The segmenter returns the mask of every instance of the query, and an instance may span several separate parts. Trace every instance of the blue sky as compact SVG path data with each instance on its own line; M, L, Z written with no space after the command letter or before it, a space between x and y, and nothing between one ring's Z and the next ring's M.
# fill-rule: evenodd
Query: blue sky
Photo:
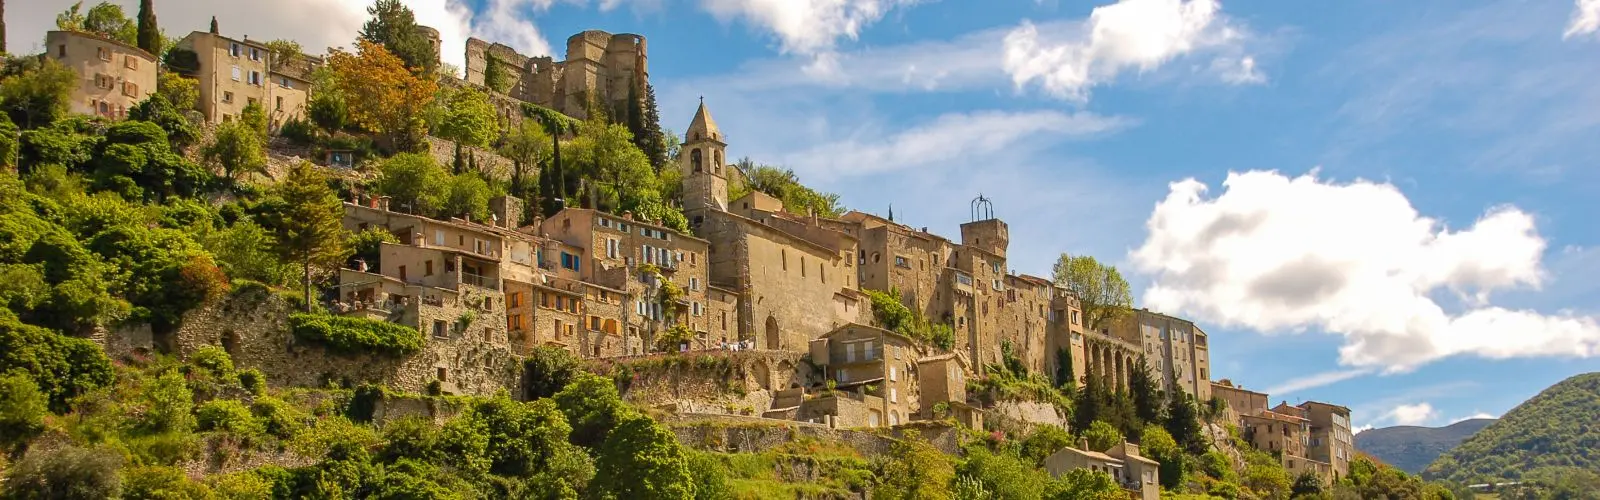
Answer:
M1198 0L996 1L830 0L414 0L420 19L444 32L446 61L459 61L465 35L509 43L527 53L543 52L584 28L639 33L649 39L650 68L666 128L682 131L702 95L728 138L730 156L791 167L816 188L840 193L846 206L882 214L892 203L897 220L954 236L978 193L994 199L997 215L1011 224L1013 270L1045 276L1058 253L1089 254L1118 265L1133 285L1137 304L1196 319L1212 336L1214 374L1292 402L1312 398L1351 406L1357 425L1440 424L1478 414L1499 415L1543 388L1571 375L1600 369L1600 222L1600 84L1600 0L1237 2ZM263 39L293 36L309 47L347 45L363 16L359 0L286 0L272 11L250 2L167 0L156 5L169 32L200 28L216 13L225 31ZM25 17L58 11L70 2L50 0L9 9L11 48L25 50L42 38L42 27L19 27Z

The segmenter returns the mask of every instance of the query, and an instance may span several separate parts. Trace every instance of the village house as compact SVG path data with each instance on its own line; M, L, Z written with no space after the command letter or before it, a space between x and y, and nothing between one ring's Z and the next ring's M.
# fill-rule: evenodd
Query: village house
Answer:
M74 31L49 31L46 35L46 57L74 71L79 78L72 90L69 101L72 112L114 119L126 118L128 111L156 91L158 62L154 56L139 48L122 42L90 33Z
M1059 477L1072 469L1085 469L1107 473L1134 496L1142 500L1160 500L1159 463L1140 455L1138 445L1126 442L1120 443L1103 453L1089 450L1086 441L1077 448L1065 446L1045 459L1044 468L1053 477Z
M822 367L828 382L826 389L800 407L801 418L810 420L825 414L840 427L865 427L893 426L908 422L921 411L918 396L915 341L897 333L861 324L847 324L811 342L809 346L812 362Z
M1349 409L1343 406L1315 401L1306 401L1299 406L1310 421L1310 440L1307 448L1306 457L1329 465L1334 478L1343 478L1349 473L1349 463L1355 452Z
M199 110L208 123L223 123L237 118L250 103L259 104L268 116L270 129L275 130L288 120L305 118L310 95L311 72L323 63L320 58L299 54L282 57L276 55L262 42L247 38L235 39L213 32L194 31L176 43L175 50L191 51L195 56L196 67L173 67L173 71L197 79L200 92Z

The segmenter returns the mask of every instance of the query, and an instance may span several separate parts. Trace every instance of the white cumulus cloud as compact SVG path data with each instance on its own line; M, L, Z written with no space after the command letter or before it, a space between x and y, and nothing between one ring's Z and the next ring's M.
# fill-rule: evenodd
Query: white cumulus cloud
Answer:
M1208 199L1206 185L1192 179L1171 184L1169 196L1157 204L1147 222L1148 238L1130 256L1136 268L1152 278L1142 300L1150 308L1196 316L1200 320L1271 333L1315 329L1344 336L1339 361L1350 367L1403 371L1442 357L1462 354L1496 358L1543 356L1592 356L1600 354L1600 326L1594 317L1509 309L1489 304L1490 292L1511 288L1538 288L1546 279L1540 262L1546 246L1531 215L1511 206L1494 207L1467 228L1453 230L1435 219L1420 215L1403 194L1392 185L1359 180L1348 183L1326 182L1311 173L1292 178L1274 171L1230 172L1221 195ZM1448 313L1435 298L1437 292L1453 292L1463 305L1459 313Z
M1423 402L1415 404L1404 404L1397 406L1383 416L1395 425L1422 425L1437 417L1438 413L1429 403Z
M1575 0L1575 7L1568 26L1563 35L1563 39L1579 36L1590 35L1600 30L1600 0Z
M1220 54L1209 67L1224 81L1231 83L1259 83L1265 79L1257 70L1254 58L1242 54L1242 44L1248 34L1222 12L1218 0L1121 0L1116 3L1094 8L1082 29L1058 33L1042 31L1031 22L1024 22L1004 38L1004 68L1019 88L1036 82L1046 93L1069 100L1085 101L1092 86L1113 80L1125 71L1150 71L1180 56L1209 50Z
M840 40L857 38L865 27L876 22L894 8L916 4L919 0L702 0L702 7L720 20L742 19L768 31L779 39L781 52L806 56L829 54Z

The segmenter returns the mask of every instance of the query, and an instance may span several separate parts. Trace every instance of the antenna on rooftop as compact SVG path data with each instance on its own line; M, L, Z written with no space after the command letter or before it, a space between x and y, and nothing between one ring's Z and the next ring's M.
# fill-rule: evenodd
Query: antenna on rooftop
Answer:
M994 218L993 206L992 201L984 196L980 193L970 204L972 221L988 220Z

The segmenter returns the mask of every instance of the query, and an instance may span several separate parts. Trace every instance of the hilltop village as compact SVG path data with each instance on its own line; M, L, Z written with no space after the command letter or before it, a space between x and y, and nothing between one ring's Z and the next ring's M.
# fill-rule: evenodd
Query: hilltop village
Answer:
M295 44L227 35L214 19L209 29L174 38L164 56L87 28L50 31L37 61L71 70L70 111L109 123L151 121L151 110L174 81L192 81L194 106L178 106L216 144L237 124L262 122L266 159L251 172L280 181L314 174L276 164L315 164L337 189L337 226L321 229L360 240L323 266L310 254L291 264L282 286L235 281L227 294L211 293L167 321L105 322L81 329L114 360L146 359L164 352L189 361L223 353L240 369L258 370L276 388L383 386L383 392L440 398L505 396L527 401L550 397L534 368L557 352L613 379L627 402L678 418L832 431L876 429L896 435L948 435L950 429L1038 435L1042 426L1066 436L1038 454L1039 464L1054 478L1079 470L1102 472L1131 497L1155 500L1198 466L1163 467L1158 453L1141 453L1140 428L1185 415L1199 426L1178 444L1243 467L1249 446L1293 477L1308 476L1332 485L1352 475L1351 410L1328 401L1270 406L1269 395L1240 387L1212 372L1211 337L1191 320L1122 304L1086 303L1066 277L1018 274L1007 263L1012 236L990 201L979 196L958 235L940 235L862 210L819 210L757 187L749 163L732 160L731 145L705 98L655 173L667 200L628 204L623 187L594 182L562 169L586 127L605 126L605 120L643 122L654 113L645 36L590 30L569 37L564 60L525 56L504 45L469 38L460 74L439 71L439 95L477 95L493 116L488 141L449 132L411 139L417 152L387 156L348 138L348 124L309 134L304 129L329 120L317 93L350 85L323 76L350 54L309 55ZM486 210L423 209L424 200L386 187L389 171L372 180L371 165L403 158L456 165L455 176L511 172L511 184L534 175L566 196L534 199L502 191L481 201ZM554 154L525 165L509 146L515 133L544 128ZM441 422L455 414L436 404L406 406L398 399L368 410L375 422L415 413ZM415 25L403 36L424 42L407 65L441 67L439 32ZM1090 428L1117 419L1111 441L1089 442ZM392 128L372 127L395 145L409 140ZM198 155L235 173L211 146ZM23 132L22 163L40 155ZM298 146L291 136L317 135L316 147Z

